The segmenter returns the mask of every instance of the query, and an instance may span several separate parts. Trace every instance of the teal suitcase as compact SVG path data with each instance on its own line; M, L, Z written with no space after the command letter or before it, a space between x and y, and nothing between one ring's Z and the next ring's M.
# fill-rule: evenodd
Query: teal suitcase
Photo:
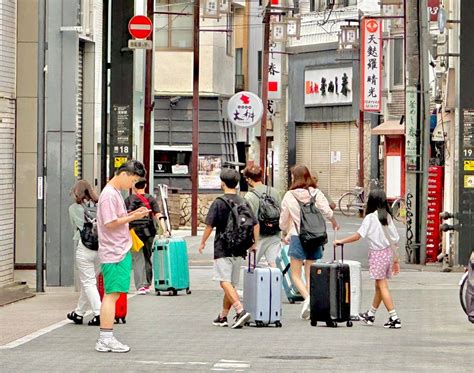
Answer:
M178 291L185 290L187 294L191 294L190 285L187 248L186 243L182 238L166 238L155 240L153 247L153 262L154 284L156 295L161 295L161 292L169 292L169 295L177 295Z

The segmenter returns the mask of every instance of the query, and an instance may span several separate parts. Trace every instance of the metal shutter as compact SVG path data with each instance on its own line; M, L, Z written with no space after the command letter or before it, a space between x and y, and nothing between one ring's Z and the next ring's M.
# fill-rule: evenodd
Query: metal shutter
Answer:
M318 183L319 187L329 194L334 201L338 199L342 193L353 188L357 182L358 137L357 129L353 123L326 123L322 124L312 124L298 125L296 129L296 145L297 149L296 154L297 164L301 164L305 165L310 169L311 173L318 176ZM331 152L340 152L340 160L331 164Z
M0 286L13 281L14 254L14 217L15 195L14 183L15 173L15 136L16 84L16 1L10 0L2 0L0 7Z
M84 43L80 42L79 47L78 70L77 85L77 105L76 128L76 178L79 180L83 178L82 164L83 162L83 94L84 78L83 74L84 64Z

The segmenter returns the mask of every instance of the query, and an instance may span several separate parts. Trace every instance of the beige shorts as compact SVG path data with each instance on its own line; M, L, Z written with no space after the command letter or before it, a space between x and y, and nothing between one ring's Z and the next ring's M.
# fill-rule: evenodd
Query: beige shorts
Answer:
M232 283L233 287L237 287L239 283L242 261L242 257L223 257L225 258L214 259L214 275L213 280L221 282L227 282Z

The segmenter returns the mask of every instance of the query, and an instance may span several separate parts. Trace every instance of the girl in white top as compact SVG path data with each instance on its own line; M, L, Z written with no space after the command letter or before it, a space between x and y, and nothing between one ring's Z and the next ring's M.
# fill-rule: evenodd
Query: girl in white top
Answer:
M397 315L388 286L388 280L392 274L392 269L394 274L398 274L400 270L398 251L399 236L393 221L384 190L374 190L369 193L366 211L366 215L359 230L354 234L344 239L334 240L334 245L340 245L357 241L362 238L366 238L369 242L369 270L370 276L375 282L375 287L376 291L373 300L371 308L366 312L360 314L361 319L368 325L372 325L375 320L375 314L382 300L390 316L389 319L384 325L385 328L401 328L401 322Z
M310 315L309 278L311 264L322 257L323 251L323 246L315 247L310 251L303 249L302 245L299 239L298 231L300 226L300 205L298 201L304 203L308 203L313 197L315 200L315 204L325 218L332 222L334 230L338 229L337 223L333 216L333 212L324 194L317 189L315 182L306 166L296 166L291 169L292 179L292 183L289 190L284 196L281 207L281 212L279 224L282 231L285 233L283 241L289 245L289 249L291 276L293 283L305 300L301 312L301 318L308 319ZM302 268L304 264L305 269L306 285L302 279Z

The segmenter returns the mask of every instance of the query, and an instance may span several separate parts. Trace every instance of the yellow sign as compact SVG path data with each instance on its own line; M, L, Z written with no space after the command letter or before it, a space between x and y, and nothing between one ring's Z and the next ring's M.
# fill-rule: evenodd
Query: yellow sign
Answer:
M472 160L465 160L464 163L464 171L474 171L474 161Z
M79 175L79 167L78 160L75 160L74 163L74 176L77 178Z
M115 157L114 160L114 166L115 168L119 168L122 164L126 163L128 159L126 158L128 157Z
M474 175L465 175L464 178L464 188L474 188Z

